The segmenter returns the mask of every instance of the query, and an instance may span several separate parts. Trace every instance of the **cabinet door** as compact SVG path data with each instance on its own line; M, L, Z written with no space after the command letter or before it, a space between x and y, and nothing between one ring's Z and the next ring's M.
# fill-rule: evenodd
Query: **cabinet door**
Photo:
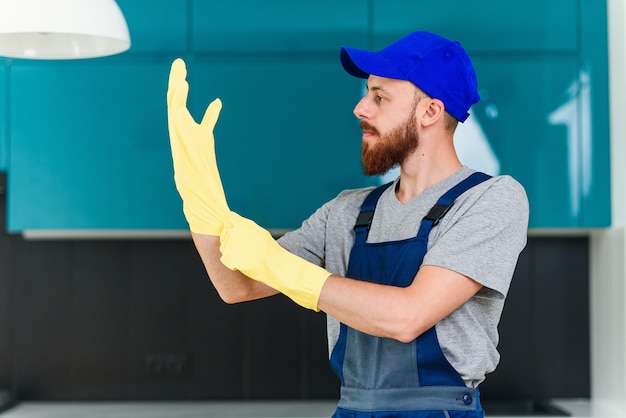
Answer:
M372 13L374 17L375 48L381 48L399 37L416 30L425 30L438 33L449 38L461 41L465 48L475 53L496 52L507 54L518 52L526 53L530 51L547 51L576 52L578 35L576 28L578 16L578 2L570 0L529 0L516 2L508 1L480 0L469 1L463 0L448 0L443 6L412 0L374 0Z
M472 112L481 125L484 133L500 163L502 173L511 174L524 185L529 197L531 212L530 223L532 227L559 227L582 226L582 201L594 186L590 168L594 162L592 153L593 141L589 127L590 119L588 74L579 71L576 57L520 57L495 58L481 57L474 60L480 81L482 101L474 107Z
M217 2L201 0L192 0L193 17L193 51L199 54L220 54L230 56L245 53L260 54L275 53L286 53L290 55L329 53L338 56L340 46L345 44L357 47L365 47L368 16L367 0L303 0L295 1L273 0L240 0L225 2Z
M233 209L267 227L280 229L297 227L312 212L343 189L364 186L372 181L363 176L360 164L361 134L352 110L361 92L361 82L344 74L336 57L271 58L243 58L215 59L197 59L191 71L194 110L200 118L205 107L215 97L220 97L224 103L216 131L216 145L218 162L227 198Z
M91 62L69 63L19 63L12 68L11 165L8 223L11 231L46 229L59 230L89 229L138 230L186 229L179 198L174 187L166 124L165 97L169 61L143 59L103 64ZM224 100L224 108L216 129L218 159L228 199L233 208L272 229L293 228L320 205L343 188L368 184L360 169L360 133L352 109L360 94L361 82L345 75L334 58L273 59L244 58L198 60L188 68L191 87L190 105L199 120L209 101L217 95Z
M189 48L189 26L188 22L189 8L187 0L116 0L125 17L128 25L131 38L131 48L122 56L151 55L161 55L184 54Z
M610 225L609 152L607 109L606 30L606 20L601 12L605 7L590 8L587 4L568 0L513 2L473 1L454 0L441 7L426 7L409 0L375 0L373 4L374 45L377 49L414 30L429 30L460 41L468 51L475 65L482 99L471 111L473 115L457 132L456 144L461 148L468 136L479 144L473 151L484 150L488 161L484 163L472 155L462 160L495 169L496 173L513 175L523 184L529 196L531 212L530 228L602 227Z
M133 60L50 62L15 62L11 69L11 129L8 213L8 227L11 232L32 229L176 229L185 227L179 199L174 188L167 130L165 97L169 60L143 59Z

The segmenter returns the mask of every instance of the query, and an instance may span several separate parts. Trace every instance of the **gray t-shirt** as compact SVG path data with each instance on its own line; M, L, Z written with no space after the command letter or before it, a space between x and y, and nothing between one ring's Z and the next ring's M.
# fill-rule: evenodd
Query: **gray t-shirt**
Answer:
M476 295L436 325L436 332L443 352L448 360L470 387L474 387L484 380L486 374L492 372L499 362L497 327L519 254L526 244L529 210L527 196L522 186L510 176L497 176L474 187L460 196L440 223L432 229L423 265L433 265L453 270L473 279L484 286ZM353 227L364 199L373 188L345 190L320 208L296 230L286 233L279 241L283 247L313 263L324 267L333 274L345 276L354 239ZM406 204L400 203L395 194L395 187L388 188L379 199L368 237L368 242L380 242L400 240L416 236L421 221L441 195L475 171L464 167L453 175L427 189ZM333 349L339 334L339 322L328 315L328 333L329 353Z

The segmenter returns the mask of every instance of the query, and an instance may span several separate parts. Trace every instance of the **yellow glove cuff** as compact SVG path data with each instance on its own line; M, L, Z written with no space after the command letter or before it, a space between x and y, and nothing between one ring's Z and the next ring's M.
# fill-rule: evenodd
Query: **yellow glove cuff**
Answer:
M269 232L250 220L231 212L224 222L224 228L220 237L221 242L220 249L222 253L221 262L232 270L238 270L253 279L262 282L284 294L303 307L314 310L319 312L318 301L322 288L330 273L324 269L291 253L279 245Z

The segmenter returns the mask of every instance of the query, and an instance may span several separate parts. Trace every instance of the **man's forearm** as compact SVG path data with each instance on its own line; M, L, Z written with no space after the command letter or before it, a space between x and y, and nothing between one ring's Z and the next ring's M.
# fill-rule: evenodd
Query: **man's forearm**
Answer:
M277 294L278 292L270 287L260 282L250 279L241 272L231 270L222 264L220 260L221 254L219 249L220 241L218 236L197 234L192 232L192 237L197 250L203 262L209 278L221 297L225 302L230 304L263 298Z
M431 266L423 266L409 287L397 287L350 279L333 275L326 281L319 297L318 308L329 315L355 329L375 336L391 338L404 342L411 341L433 326L468 300L482 287L479 283L459 273L441 267Z

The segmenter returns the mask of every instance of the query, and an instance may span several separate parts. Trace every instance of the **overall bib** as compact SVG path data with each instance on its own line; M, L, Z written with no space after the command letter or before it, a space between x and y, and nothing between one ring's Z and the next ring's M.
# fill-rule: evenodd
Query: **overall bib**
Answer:
M341 397L333 418L352 417L363 418L367 417L464 418L480 418L485 415L480 403L478 389L468 388L459 374L444 357L433 326L411 343L402 343L393 339L376 337L360 332L341 323L339 337L330 357L331 367L341 378ZM422 221L416 236L405 240L376 243L367 243L367 237L378 199L391 183L377 188L366 197L354 228L356 236L349 260L347 277L388 285L406 287L411 284L421 265L426 252L429 232L447 212L457 197L475 185L489 178L485 173L474 173L445 193Z

